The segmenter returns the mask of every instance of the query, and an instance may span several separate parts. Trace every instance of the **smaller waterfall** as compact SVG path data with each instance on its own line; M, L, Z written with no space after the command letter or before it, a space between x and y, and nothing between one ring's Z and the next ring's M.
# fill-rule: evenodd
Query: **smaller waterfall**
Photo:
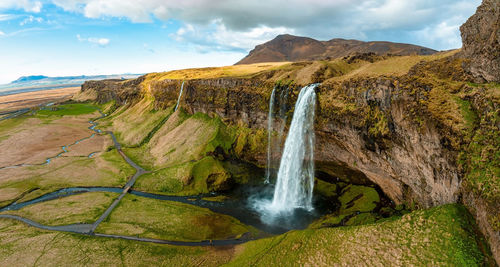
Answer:
M313 210L312 199L314 183L314 145L315 141L314 126L314 119L316 99L315 89L319 84L312 84L301 89L296 105L289 132L285 145L279 168L277 183L275 188L273 200L269 208L275 212L288 211L298 208L304 208L308 210Z
M269 102L268 123L268 139L267 156L266 177L264 183L268 184L269 182L270 184L271 168L270 170L272 163L272 142L273 122L274 118L273 115L275 92L277 87L275 86L272 91Z
M184 83L185 81L182 82L182 83L180 92L178 98L177 103L175 107L174 112L178 109L182 95L183 91Z
M284 129L286 125L287 120L288 104L289 86L287 86L286 89L282 90L280 94L280 107L279 116L281 123L279 127L277 138L274 144L274 148L273 149L274 153L279 154L281 154L282 150L282 143L284 131Z

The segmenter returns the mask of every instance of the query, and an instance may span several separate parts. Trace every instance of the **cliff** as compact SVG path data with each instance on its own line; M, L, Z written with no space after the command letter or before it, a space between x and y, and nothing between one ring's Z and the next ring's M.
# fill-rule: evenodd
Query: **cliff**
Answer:
M497 0L485 0L478 8L475 14L468 19L460 28L463 42L463 55L471 61L466 67L474 76L477 82L481 82L485 81L490 82L500 82L500 2Z

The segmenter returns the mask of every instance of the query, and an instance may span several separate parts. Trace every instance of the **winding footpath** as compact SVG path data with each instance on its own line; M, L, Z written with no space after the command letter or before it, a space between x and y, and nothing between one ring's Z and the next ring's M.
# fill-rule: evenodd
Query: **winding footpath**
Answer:
M134 236L117 235L96 233L95 232L100 223L107 218L125 195L130 192L138 177L148 172L134 162L122 151L121 146L113 132L107 131L106 133L110 135L113 141L115 147L125 161L137 171L135 173L125 185L120 195L93 224L73 224L57 226L48 226L17 215L4 214L0 214L0 218L16 220L37 228L49 231L65 232L70 233L75 233L85 235L129 240L162 244L182 246L224 246L241 244L253 240L250 236L250 233L243 234L240 238L230 239L209 240L197 241L178 241L158 239L146 238ZM88 122L94 125L88 128L98 133L102 132L94 128L98 125L93 120ZM24 203L14 203L1 209L0 210L9 210L9 207L15 205L21 205ZM106 115L99 110L102 116L96 119L104 118ZM64 152L56 156L57 157L66 152L65 146L63 148ZM47 198L45 201L55 198ZM75 142L76 145L81 140ZM51 161L49 159L48 160L46 164ZM39 202L34 202L31 204L38 203Z

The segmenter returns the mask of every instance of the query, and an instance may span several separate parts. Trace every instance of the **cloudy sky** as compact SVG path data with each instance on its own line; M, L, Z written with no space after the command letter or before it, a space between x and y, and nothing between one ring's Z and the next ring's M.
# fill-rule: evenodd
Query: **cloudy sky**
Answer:
M286 33L326 40L334 38L357 39L367 41L382 40L417 44L439 50L445 50L461 47L459 28L480 4L480 0L267 0L140 0L0 0L0 83L7 83L21 76L39 74L53 76L131 73L142 73L192 67L232 65L256 45L274 38L278 34Z

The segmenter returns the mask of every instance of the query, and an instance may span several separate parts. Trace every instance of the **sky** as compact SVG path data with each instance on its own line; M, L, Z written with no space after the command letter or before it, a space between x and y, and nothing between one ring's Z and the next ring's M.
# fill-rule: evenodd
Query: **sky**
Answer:
M285 33L325 40L336 38L355 39L366 41L390 41L416 44L439 50L461 48L460 27L475 11L481 0L264 0L104 0L0 0L0 84L7 83L21 76L34 75L61 76L158 72L175 69L199 67L233 65L258 44L271 40L277 35Z

